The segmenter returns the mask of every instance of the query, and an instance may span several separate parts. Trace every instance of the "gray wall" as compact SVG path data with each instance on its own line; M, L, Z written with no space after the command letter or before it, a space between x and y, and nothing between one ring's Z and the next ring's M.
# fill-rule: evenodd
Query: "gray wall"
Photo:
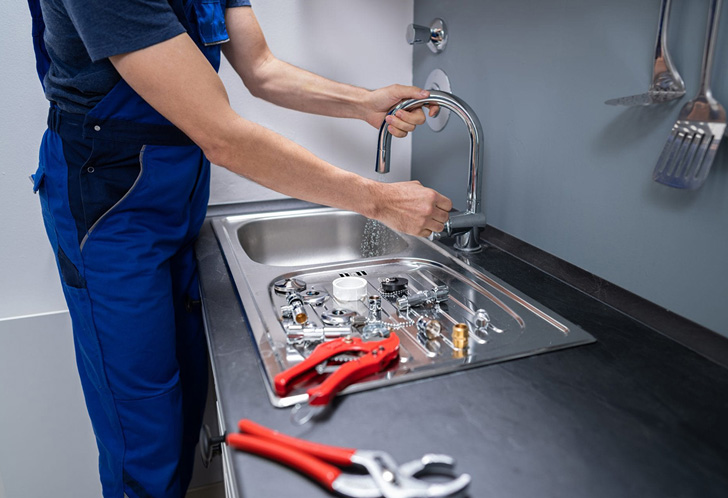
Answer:
M652 170L682 105L697 92L708 0L674 0L669 39L673 60L689 88L686 97L674 104L644 108L622 108L603 105L605 99L645 92L650 82L659 0L510 0L416 0L414 22L425 25L438 16L448 23L450 37L446 51L436 56L423 46L415 47L413 84L423 85L431 69L441 68L450 76L453 92L469 103L481 119L485 132L485 178L483 194L489 224L728 337L728 160L724 143L706 183L696 192L672 189L651 181ZM412 176L454 198L456 206L463 209L466 186L467 139L464 127L455 116L439 135L424 126L414 133ZM728 13L723 12L712 88L717 99L728 106Z

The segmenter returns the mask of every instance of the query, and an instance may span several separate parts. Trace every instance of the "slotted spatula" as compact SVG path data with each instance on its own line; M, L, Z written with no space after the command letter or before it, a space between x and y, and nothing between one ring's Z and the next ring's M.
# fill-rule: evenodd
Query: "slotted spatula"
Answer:
M687 103L682 109L653 171L653 179L657 182L676 188L693 190L699 188L706 179L715 157L716 152L726 129L726 112L722 105L712 96L710 85L714 50L722 0L711 0L708 19L705 47L702 62L700 90L696 97Z

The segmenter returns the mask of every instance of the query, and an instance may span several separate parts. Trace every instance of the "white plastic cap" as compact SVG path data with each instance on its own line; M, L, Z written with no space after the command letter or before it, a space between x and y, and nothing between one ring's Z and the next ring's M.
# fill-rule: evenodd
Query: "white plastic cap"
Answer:
M333 281L333 294L336 299L340 301L356 301L362 299L366 294L367 281L365 279L358 277L341 277Z

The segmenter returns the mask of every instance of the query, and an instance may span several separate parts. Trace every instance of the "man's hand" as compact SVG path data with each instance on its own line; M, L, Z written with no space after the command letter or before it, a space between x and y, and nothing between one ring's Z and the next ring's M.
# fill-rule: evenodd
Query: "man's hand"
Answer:
M378 220L391 228L411 235L427 237L434 232L440 232L444 230L444 224L449 218L449 212L452 208L451 200L434 190L421 185L419 181L408 181L395 183L377 183L375 187L375 210L372 214L373 218Z
M379 128L385 118L388 124L388 130L394 137L403 138L417 126L423 124L426 119L421 107L410 111L399 110L395 115L387 115L388 111L402 100L409 99L419 99L429 97L429 92L413 86L391 85L371 92L364 104L367 110L365 120L375 128ZM429 115L434 116L438 110L438 106L429 106Z

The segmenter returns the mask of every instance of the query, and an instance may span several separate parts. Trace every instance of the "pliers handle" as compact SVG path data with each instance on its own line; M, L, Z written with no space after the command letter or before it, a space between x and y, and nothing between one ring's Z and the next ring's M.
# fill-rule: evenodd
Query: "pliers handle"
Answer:
M233 448L255 454L284 464L309 476L328 489L347 496L362 498L377 498L383 495L371 477L367 475L344 474L337 466L348 467L352 465L352 456L356 453L356 449L330 446L298 439L267 428L244 418L238 422L239 433L226 434L226 443Z
M358 337L344 337L323 343L316 347L309 357L302 362L274 376L274 389L279 396L285 396L297 385L316 376L316 366L333 359L337 356L349 353L360 354L357 358L347 361L340 366L321 383L311 388L306 392L309 396L308 404L312 406L319 406L328 404L332 397L349 385L368 376L382 371L399 355L399 337L393 333L388 337L378 341L364 341Z

